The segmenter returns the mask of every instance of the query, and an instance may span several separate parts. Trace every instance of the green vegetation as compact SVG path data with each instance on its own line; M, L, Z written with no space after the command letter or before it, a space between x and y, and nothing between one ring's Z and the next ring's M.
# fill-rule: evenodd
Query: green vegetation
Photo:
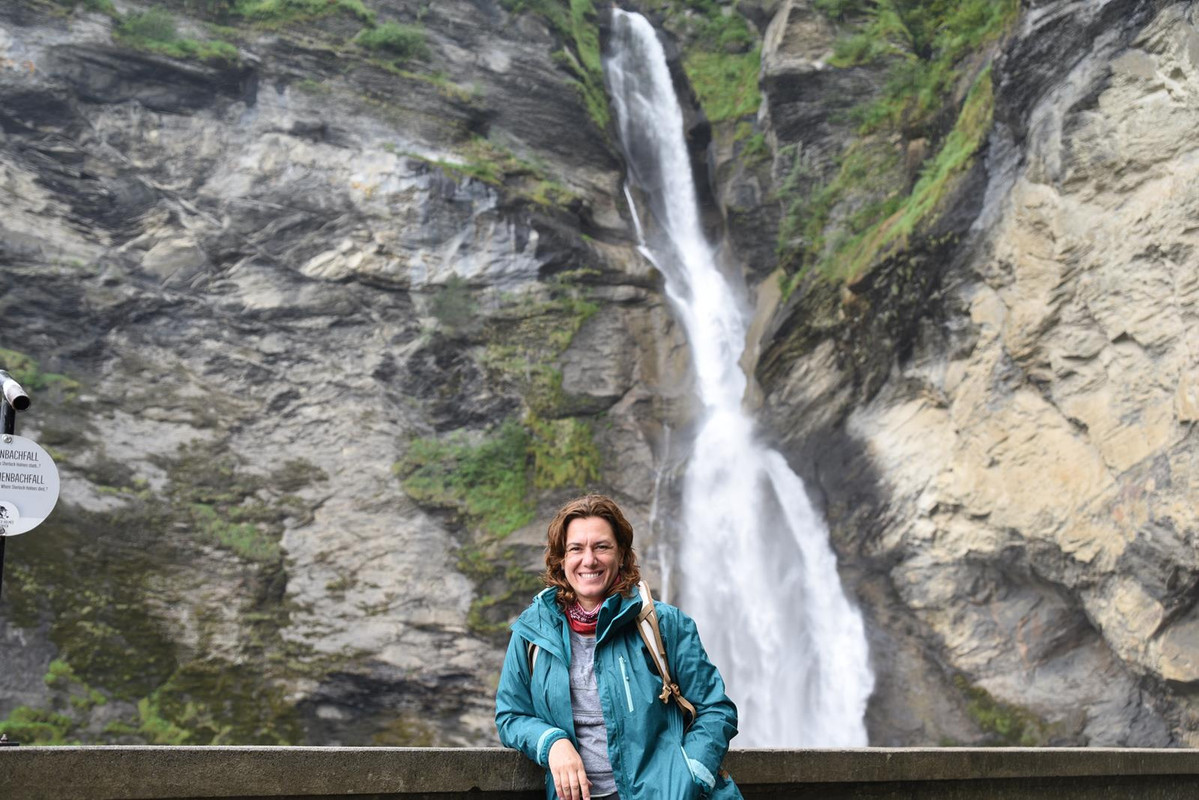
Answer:
M281 23L312 20L335 14L348 15L370 24L374 24L374 14L365 7L361 0L237 0L232 5L231 14L258 23Z
M270 563L276 561L280 556L278 541L262 531L252 522L240 521L248 515L256 515L256 511L244 511L237 507L229 510L227 519L213 506L202 503L193 503L191 507L191 518L196 530L204 537L231 551L246 560Z
M468 626L479 633L499 633L504 621L491 618L517 595L523 595L536 586L536 578L515 565L512 549L501 546L502 540L512 531L532 521L536 505L529 499L530 479L529 461L532 438L525 427L510 419L492 431L481 441L473 443L460 433L445 440L414 439L403 459L394 466L405 490L416 501L457 511L468 524L481 526L482 534L470 537L458 552L458 569L481 588L468 613Z
M967 713L991 739L990 744L1007 747L1025 747L1044 746L1049 740L1053 732L1052 727L1026 709L999 701L983 688L969 683L962 675L954 677L954 685L964 694L967 704Z
M457 163L439 160L430 160L414 154L408 155L436 166L453 178L469 177L503 189L514 196L544 207L563 206L574 200L576 196L560 183L548 176L543 168L519 157L506 148L485 138L476 136L458 148L463 160Z
M575 275L562 274L553 282L550 296L546 298L524 295L514 298L510 306L497 313L490 322L489 341L482 360L496 386L514 385L530 414L546 417L559 416L563 398L560 373L556 366L557 358L569 345L576 333L599 307L571 282Z
M478 307L466 281L456 274L449 278L433 297L430 310L440 327L451 335L470 332L478 328L479 322Z
M700 12L687 17L690 21L683 63L685 72L709 120L715 123L742 118L756 113L761 102L758 80L761 61L760 47L743 17L736 13L725 13L725 8L713 0L689 0L684 4L691 12Z
M294 22L307 22L334 15L349 16L373 26L375 17L365 6L361 0L181 0L185 12L216 23L230 23L236 20L245 20L268 28ZM88 2L107 2L107 0L88 0Z
M873 5L872 0L814 0L813 7L830 18L839 20L865 13Z
M62 374L43 372L37 360L26 354L10 349L0 348L0 369L5 369L28 392L55 390L71 398L80 387L79 382Z
M551 281L548 295L525 294L506 298L502 306L490 314L478 336L487 342L481 360L494 387L521 395L524 412L484 432L457 431L446 436L415 439L394 469L406 493L421 504L450 511L461 524L458 569L474 581L478 591L467 618L471 629L484 634L502 634L506 622L540 580L520 565L515 548L503 544L509 533L531 522L536 512L538 491L569 487L582 488L599 479L601 458L590 420L568 415L557 360L582 325L598 308L575 282L584 272L563 273ZM473 305L450 291L447 300L451 320L467 314Z
M760 67L760 47L738 55L720 51L710 52L696 50L688 53L684 60L684 67L690 81L710 121L715 122L742 118L756 113L761 101L758 85L758 75Z
M403 712L388 718L380 730L371 737L372 746L387 747L430 747L436 744L435 732L425 717L419 714L407 712Z
M847 248L848 259L841 266L849 276L858 274L891 245L910 236L921 221L930 217L944 198L953 178L967 168L984 141L991 127L993 108L993 92L989 65L978 77L967 97L954 127L931 162L927 163L918 182L898 210L869 229Z
M357 43L368 50L386 53L400 62L427 57L428 51L424 31L421 27L388 22L375 27L365 29L354 39Z
M236 47L224 41L199 41L178 36L174 17L165 9L154 7L143 12L130 14L124 18L115 30L116 38L131 47L182 59L194 59L216 64L235 64L240 57Z
M765 135L761 132L754 132L752 123L743 121L738 123L735 129L734 141L741 143L740 158L744 163L751 164L764 161L770 157L770 151L765 139Z
M991 75L989 66L975 80L954 126L935 156L926 164L914 188L907 195L897 189L867 198L836 227L836 239L824 241L834 206L858 187L896 173L899 159L892 144L868 135L851 144L843 156L834 180L809 195L788 192L802 165L797 165L779 192L795 198L785 212L780 229L780 241L788 241L798 237L804 242L817 270L827 278L848 280L860 274L882 254L897 245L903 245L920 224L935 212L956 178L968 168L991 128L993 105Z
M470 522L497 536L503 536L531 521L535 509L527 497L529 485L528 468L529 434L518 422L508 420L480 442L474 443L459 434L446 440L415 439L402 459L394 468L406 492L418 502L459 510Z
M993 104L990 70L969 57L1007 30L1020 13L1018 0L950 2L946 0L818 0L816 7L831 17L855 27L838 42L833 64L842 67L880 62L890 65L881 95L852 112L860 136L842 152L831 180L820 183L799 155L778 191L785 212L780 224L779 249L783 264L791 274L784 288L789 292L810 268L828 280L850 280L910 238L935 214L961 174L967 170L990 130ZM915 152L926 153L918 177L909 182L898 143L914 142ZM970 87L953 115L953 94Z
M936 131L930 129L961 76L959 65L985 43L1003 35L1019 14L1019 0L971 0L951 3L944 0L881 0L874 9L874 13L860 31L839 41L833 61L833 66L852 66L889 58L892 62L883 92L879 99L855 112L863 132L885 129L902 129L909 137L933 135Z
M283 493L270 503L259 499L262 492L273 492L279 484L295 490L307 482L324 479L324 473L308 462L288 461L271 479L245 474L240 469L236 457L211 443L193 442L180 448L175 458L167 463L173 474L165 493L177 517L203 541L230 551L249 562L277 565L281 556L278 544L284 518L297 512L298 500L289 493Z
M43 677L45 684L58 695L62 709L36 709L25 706L16 707L8 717L0 721L0 731L5 733L13 740L26 745L67 745L79 743L74 736L77 725L71 711L85 712L107 702L107 697L92 688L78 678L71 667L64 660L56 659L50 663L47 674Z
M49 710L19 706L13 710L9 716L0 722L0 730L7 734L10 740L19 742L23 745L69 745L78 743L70 737L75 725L74 721L68 716Z
M268 476L247 474L221 441L191 444L157 462L168 478L160 494L153 491L123 464L100 459L82 468L124 504L111 511L95 512L62 503L35 536L10 541L5 586L8 616L17 627L37 627L49 621L49 637L59 651L44 680L51 691L47 709L17 709L0 727L16 738L39 744L95 743L234 744L297 744L300 740L298 718L274 681L293 668L286 658L289 646L278 637L287 615L283 602L284 578L278 544L283 518L307 513L292 493L326 477L318 467L301 460L288 461ZM170 593L171 579L181 562L206 563L198 557L205 546L216 546L237 556L240 564L225 558L220 570L240 570L238 664L208 654L208 639L227 624L227 609L209 606L229 599L190 595L184 602ZM181 652L165 629L162 607L180 608L197 628L199 652ZM93 732L92 708L117 700L103 733Z
M514 549L502 547L498 540L492 539L466 545L460 549L457 567L461 573L471 579L480 590L478 595L473 599L467 617L467 623L471 630L484 634L502 634L506 632L509 612L527 600L528 596L543 586L539 576L525 570L517 563Z
M111 0L54 0L59 5L64 6L72 9L80 7L86 10L105 14L111 17L116 17L118 14Z
M166 683L138 703L140 733L153 744L172 745L196 744L211 745L282 745L299 743L302 739L298 713L279 688L263 680L262 674L251 665L230 663L219 659L189 662L174 673Z
M500 0L502 7L513 13L534 13L546 20L558 36L566 43L555 55L556 59L572 72L576 86L592 119L600 130L606 132L611 117L604 84L595 8L592 0Z
M591 425L586 421L575 418L545 420L530 414L528 424L532 434L528 447L533 463L534 485L539 488L552 488L568 486L581 487L599 479L601 457L594 441Z

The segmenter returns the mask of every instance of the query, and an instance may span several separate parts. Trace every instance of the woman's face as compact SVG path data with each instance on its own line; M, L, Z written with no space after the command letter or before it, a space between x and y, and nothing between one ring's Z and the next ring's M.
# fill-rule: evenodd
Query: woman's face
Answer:
M563 567L567 581L574 590L584 610L592 610L606 598L610 587L615 581L620 568L621 557L614 533L609 523L601 517L582 517L571 520L566 529L565 549Z

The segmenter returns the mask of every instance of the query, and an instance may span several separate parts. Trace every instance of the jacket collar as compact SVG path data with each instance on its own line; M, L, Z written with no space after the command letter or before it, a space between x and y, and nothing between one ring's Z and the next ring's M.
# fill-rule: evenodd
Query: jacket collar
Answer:
M610 633L623 627L631 621L634 621L641 607L641 599L635 594L631 597L614 595L606 599L601 608L596 629L597 643L606 639Z
M556 601L558 589L551 587L539 593L528 608L510 625L513 632L562 659L567 661L568 624ZM598 643L636 619L641 607L641 599L634 593L631 597L616 595L607 598L601 607L596 630Z

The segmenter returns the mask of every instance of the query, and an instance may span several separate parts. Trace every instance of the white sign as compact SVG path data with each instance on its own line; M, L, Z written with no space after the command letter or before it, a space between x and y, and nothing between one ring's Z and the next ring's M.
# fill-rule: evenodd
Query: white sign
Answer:
M56 504L59 494L60 483L56 466L47 451L31 440L18 435L0 435L0 536L11 536L27 532L41 524L48 516Z

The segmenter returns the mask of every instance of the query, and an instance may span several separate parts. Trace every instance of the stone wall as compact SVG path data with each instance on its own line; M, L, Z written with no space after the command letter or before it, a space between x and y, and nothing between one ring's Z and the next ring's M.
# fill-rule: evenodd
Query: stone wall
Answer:
M48 748L0 748L0 796L29 800L133 800L143 798L307 798L348 796L382 798L542 798L542 772L514 751L492 748L76 747ZM854 750L746 750L730 752L725 764L749 798L989 798L1136 798L1140 800L1171 800L1192 797L1199 768L1199 752L1187 750L971 748L875 749Z

